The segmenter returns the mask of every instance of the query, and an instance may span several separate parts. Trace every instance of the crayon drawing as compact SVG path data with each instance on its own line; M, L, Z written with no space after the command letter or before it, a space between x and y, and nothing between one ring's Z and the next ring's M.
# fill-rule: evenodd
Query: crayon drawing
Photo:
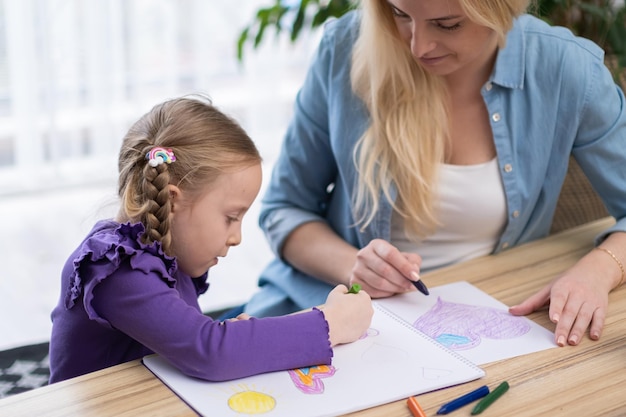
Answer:
M370 337L374 337L380 334L381 333L377 330L372 328L368 328L367 331L358 339L361 340Z
M530 324L525 318L512 316L505 310L482 306L471 305L446 301L438 297L436 303L423 315L413 322L414 327L450 349L457 350L470 349L480 345L482 338L500 340L521 337L530 331Z
M331 365L320 365L316 366L301 368L287 371L296 387L302 392L306 394L322 394L324 391L324 384L322 379L330 377L334 375L336 371L335 367Z
M373 303L374 313L370 327L357 342L337 345L333 350L332 366L314 366L254 375L235 381L212 382L186 376L165 359L157 355L149 355L143 359L144 364L199 415L233 417L253 416L272 417L323 417L343 415L389 402L477 379L485 375L484 371L451 350L444 347L413 327L412 320L416 317L414 309L411 321L403 320L376 302Z
M418 290L376 301L437 343L460 354L475 364L482 364L555 347L553 332L524 317L514 316L509 313L506 305L465 281L460 281L442 286L430 287L430 296L424 296Z
M268 394L249 389L245 385L241 385L242 389L237 391L229 397L227 402L230 409L238 413L251 415L267 413L273 410L276 406L276 402L275 398Z

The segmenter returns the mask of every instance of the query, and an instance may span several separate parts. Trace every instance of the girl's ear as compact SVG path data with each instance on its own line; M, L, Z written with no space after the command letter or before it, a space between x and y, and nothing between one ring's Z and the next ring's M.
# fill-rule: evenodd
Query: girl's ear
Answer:
M168 187L171 206L170 211L172 213L174 213L177 207L180 207L182 199L182 192L180 188L175 185L169 184Z

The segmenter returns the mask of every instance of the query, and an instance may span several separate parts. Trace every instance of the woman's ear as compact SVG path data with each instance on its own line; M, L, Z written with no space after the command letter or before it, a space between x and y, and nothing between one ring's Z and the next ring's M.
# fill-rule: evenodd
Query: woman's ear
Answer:
M168 187L169 194L171 207L170 208L170 213L174 213L177 207L180 207L182 199L182 192L180 188L175 185L169 184Z

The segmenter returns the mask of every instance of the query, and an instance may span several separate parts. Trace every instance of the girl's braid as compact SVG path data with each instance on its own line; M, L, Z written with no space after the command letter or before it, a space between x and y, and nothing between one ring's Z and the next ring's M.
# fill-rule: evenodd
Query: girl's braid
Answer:
M151 243L155 241L161 241L165 253L169 252L171 237L169 230L170 225L169 216L171 209L171 205L168 186L170 179L170 175L168 171L168 164L163 163L154 167L147 163L143 170L142 192L145 197L145 201L143 209L142 222L145 227L144 243Z

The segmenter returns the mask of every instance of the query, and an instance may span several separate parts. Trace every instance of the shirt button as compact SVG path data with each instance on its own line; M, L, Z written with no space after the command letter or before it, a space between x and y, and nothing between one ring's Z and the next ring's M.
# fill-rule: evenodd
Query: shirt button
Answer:
M496 122L500 121L501 117L499 113L495 113L492 115L492 119L495 123Z
M504 242L502 245L502 249L504 249L508 248L509 244L508 242Z
M512 214L513 218L515 218L519 217L519 213L520 214L518 210L515 210Z
M491 91L492 87L492 83L491 82L487 82L485 85L485 90L487 91Z
M507 164L504 166L504 170L506 173L510 173L513 169L511 164Z

